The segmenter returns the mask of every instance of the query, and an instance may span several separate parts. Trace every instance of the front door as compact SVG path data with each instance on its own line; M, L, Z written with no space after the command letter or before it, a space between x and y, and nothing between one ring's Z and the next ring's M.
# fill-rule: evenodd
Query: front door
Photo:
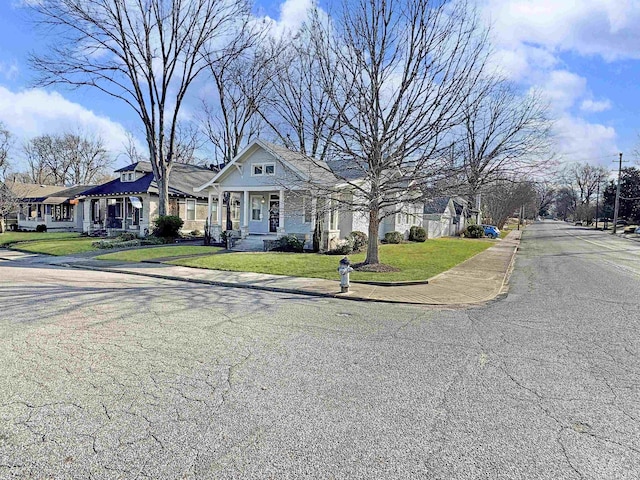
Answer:
M269 203L269 232L276 233L279 226L279 199L276 197L271 197Z

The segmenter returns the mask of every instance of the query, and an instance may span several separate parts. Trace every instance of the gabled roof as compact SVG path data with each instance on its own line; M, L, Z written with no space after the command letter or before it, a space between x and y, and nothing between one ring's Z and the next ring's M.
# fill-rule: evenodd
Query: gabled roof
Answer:
M195 191L199 192L217 182L227 175L233 168L236 164L240 163L247 153L258 147L268 152L297 175L304 181L324 185L334 185L338 182L338 178L333 174L327 163L307 156L303 154L272 143L258 139L253 141L249 144L241 151L221 170L206 182L196 188Z
M128 171L149 172L132 182L122 182L119 178L93 188L81 193L85 196L124 195L147 193L158 194L158 187L151 169L151 164L148 162L139 162L115 171L117 172ZM169 176L169 195L174 196L203 197L193 193L195 187L200 185L210 178L213 172L207 168L198 166L175 163L172 167Z
M58 192L63 191L68 188L64 186L44 185L30 183L6 182L6 185L15 196L23 200L37 202L40 200Z
M435 197L424 202L424 208L423 212L426 214L443 214L445 211L452 197Z

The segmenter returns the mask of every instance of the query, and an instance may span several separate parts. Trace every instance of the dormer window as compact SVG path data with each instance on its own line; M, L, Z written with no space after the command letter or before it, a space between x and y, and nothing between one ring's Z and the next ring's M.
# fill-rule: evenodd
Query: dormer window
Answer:
M262 176L266 175L271 176L275 174L275 163L263 163L265 164L259 163L261 164L252 164L252 176Z
M124 182L133 182L135 179L135 173L133 172L123 172L121 175L121 181Z

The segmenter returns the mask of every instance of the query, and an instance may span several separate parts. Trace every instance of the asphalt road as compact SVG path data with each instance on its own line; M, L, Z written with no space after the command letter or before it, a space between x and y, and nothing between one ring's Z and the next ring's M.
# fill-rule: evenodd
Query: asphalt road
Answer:
M481 307L462 310L440 310L407 306L352 302L224 288L41 265L36 261L0 262L0 478L222 478L293 478L566 479L640 479L640 244L558 222L545 222L526 228L507 297Z

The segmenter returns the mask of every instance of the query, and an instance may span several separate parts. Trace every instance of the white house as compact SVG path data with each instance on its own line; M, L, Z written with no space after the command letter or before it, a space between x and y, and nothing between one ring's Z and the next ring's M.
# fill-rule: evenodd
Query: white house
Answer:
M320 236L320 250L332 249L338 240L354 230L368 232L368 219L366 213L350 211L346 206L354 194L352 189L335 175L327 164L281 146L260 140L255 140L246 147L230 162L207 182L196 188L195 193L206 192L208 197L211 236L216 240L220 238L223 231L233 230L243 239L250 236L275 237L292 234L305 239L305 248L311 248L313 235L316 227ZM403 207L401 213L389 216L380 224L379 235L382 239L386 232L396 230L407 234L412 225L422 225L422 203Z
M423 225L427 234L427 238L437 238L445 236L453 236L457 235L465 229L468 222L468 218L472 212L468 206L468 202L461 197L437 197L424 203L424 221Z

